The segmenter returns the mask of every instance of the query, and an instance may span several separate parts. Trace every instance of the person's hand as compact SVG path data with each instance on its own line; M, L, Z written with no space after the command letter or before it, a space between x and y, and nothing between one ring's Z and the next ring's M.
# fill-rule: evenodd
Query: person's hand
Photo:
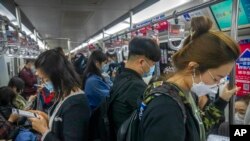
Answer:
M48 122L47 121L43 116L39 115L38 114L39 118L29 118L29 120L30 120L32 124L32 128L38 132L42 134L43 134L50 129L48 127Z
M223 100L228 101L229 101L232 96L238 91L240 90L240 87L234 86L235 87L230 90L228 88L228 83L224 88L221 95L220 96Z
M203 109L206 104L207 104L208 100L209 100L207 95L203 95L203 96L198 97L198 105L200 109Z
M116 74L116 70L113 71L111 76L114 78L115 78Z
M28 100L28 102L30 102L34 101L34 100L36 97L36 95L31 95Z
M48 123L49 123L49 119L47 114L41 111L35 110L29 110L29 111L37 114L43 117L47 122Z
M11 114L8 120L10 123L13 123L17 121L19 117L19 116L15 114Z

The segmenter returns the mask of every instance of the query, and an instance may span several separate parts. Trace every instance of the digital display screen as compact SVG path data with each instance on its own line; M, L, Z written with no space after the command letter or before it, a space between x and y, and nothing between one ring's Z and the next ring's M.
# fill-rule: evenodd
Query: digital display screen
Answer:
M213 14L221 30L227 30L231 28L232 10L232 0L226 0L226 1L219 3L210 7ZM239 28L249 27L250 25L250 1L248 0L240 0L239 9L238 24Z

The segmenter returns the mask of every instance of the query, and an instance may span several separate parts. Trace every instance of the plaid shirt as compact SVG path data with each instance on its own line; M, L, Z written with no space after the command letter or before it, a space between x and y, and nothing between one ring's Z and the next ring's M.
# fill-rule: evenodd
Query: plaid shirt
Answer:
M2 114L0 114L0 139L7 139L10 133L14 128L14 126L4 118Z

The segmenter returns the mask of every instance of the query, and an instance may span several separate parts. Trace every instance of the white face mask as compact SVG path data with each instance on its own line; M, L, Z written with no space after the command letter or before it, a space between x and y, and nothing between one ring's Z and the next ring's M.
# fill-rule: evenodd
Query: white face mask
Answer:
M236 112L235 115L235 123L238 124L243 124L244 122L245 115L243 114L238 113L240 112Z
M194 76L192 76L193 84L191 88L191 91L195 93L196 95L200 97L201 96L209 94L216 94L218 90L218 88L217 84L211 85L206 85L201 79L201 75L200 78L201 81L198 83L198 84L194 82Z

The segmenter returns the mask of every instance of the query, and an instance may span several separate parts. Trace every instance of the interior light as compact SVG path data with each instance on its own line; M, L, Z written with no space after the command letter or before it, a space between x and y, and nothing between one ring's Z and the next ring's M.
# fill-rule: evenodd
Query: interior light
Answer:
M139 12L132 16L132 20L134 24L142 22L155 16L165 12L169 10L173 9L188 2L193 1L191 0L161 0L148 7ZM128 22L129 22L129 19L125 20Z

